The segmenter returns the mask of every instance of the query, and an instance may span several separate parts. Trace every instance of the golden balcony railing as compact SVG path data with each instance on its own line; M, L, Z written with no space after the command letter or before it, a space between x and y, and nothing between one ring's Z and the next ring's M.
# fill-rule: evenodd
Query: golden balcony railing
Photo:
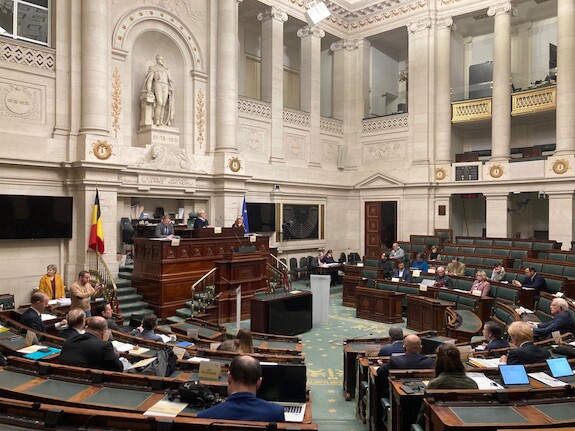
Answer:
M120 314L117 292L117 287L111 272L110 271L101 254L92 250L87 250L88 271L91 276L91 283L94 287L97 284L102 284L104 287L102 291L102 295L111 306L114 312L118 315Z
M452 123L460 123L486 120L490 120L492 116L492 100L490 96L489 98L486 98L452 102Z
M556 110L557 94L556 85L549 85L547 86L525 91L523 91L512 94L512 109L511 116L517 116Z

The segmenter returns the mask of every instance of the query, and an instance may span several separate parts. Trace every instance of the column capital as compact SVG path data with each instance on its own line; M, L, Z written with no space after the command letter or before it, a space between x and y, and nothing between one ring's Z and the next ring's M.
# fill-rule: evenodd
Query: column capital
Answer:
M497 4L497 5L489 7L487 12L488 16L492 17L499 14L510 13L512 17L513 15L514 17L517 13L517 8L514 7L510 1L502 1Z
M299 29L298 28L297 35L298 37L303 38L309 36L314 36L321 39L325 36L325 31L320 28L317 26L308 27L310 26L305 26Z
M330 50L334 52L339 51L344 49L350 51L358 49L362 47L370 47L370 42L364 39L342 39L338 41L331 44Z
M444 18L438 18L436 21L436 28L439 29L450 29L453 31L457 30L457 26L454 23L452 17L446 17Z
M416 33L421 31L430 29L432 25L431 18L425 18L418 21L412 22L411 22L408 27L410 32L412 33Z
M280 9L273 6L261 12L257 16L258 21L265 21L273 18L280 22L285 23L288 19L287 13Z

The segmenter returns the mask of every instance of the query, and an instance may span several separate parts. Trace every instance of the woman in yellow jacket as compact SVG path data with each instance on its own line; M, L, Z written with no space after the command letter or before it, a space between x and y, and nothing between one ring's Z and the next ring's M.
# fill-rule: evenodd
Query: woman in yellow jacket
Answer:
M65 287L63 283L62 277L57 273L57 268L55 264L51 264L47 266L47 274L41 277L39 284L39 290L47 294L50 299L65 298Z

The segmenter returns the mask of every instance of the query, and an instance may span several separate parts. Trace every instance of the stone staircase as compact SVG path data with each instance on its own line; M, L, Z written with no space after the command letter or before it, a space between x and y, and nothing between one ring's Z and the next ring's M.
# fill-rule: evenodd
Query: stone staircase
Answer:
M188 318L192 317L192 308L194 311L194 317L199 318L203 318L207 317L209 313L205 314L201 311L202 309L201 303L204 298L205 292L194 293L194 299L186 302L184 308L176 309L176 315L171 317L167 318L167 323L178 323L184 321ZM208 296L211 300L213 297L213 292L215 288L214 286L211 286L210 292L211 292ZM211 307L216 308L212 305Z
M148 303L143 300L143 296L137 293L137 289L131 286L133 265L125 265L120 268L118 276L114 281L115 281L117 288L118 300L121 313L125 318L125 324L129 324L131 317L141 317L154 312L148 308Z

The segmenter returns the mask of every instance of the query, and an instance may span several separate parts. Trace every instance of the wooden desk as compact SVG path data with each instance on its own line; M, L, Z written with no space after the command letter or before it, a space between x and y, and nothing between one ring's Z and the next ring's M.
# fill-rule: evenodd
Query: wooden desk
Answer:
M403 323L402 312L402 299L407 295L404 293L395 292L384 290L357 286L355 290L356 300L356 317L385 323Z
M343 342L343 388L345 397L348 401L353 398L355 398L357 371L357 359L359 355L366 354L369 352L379 352L381 345L389 341L389 337L377 338L367 338L357 337L350 339L345 339Z
M215 266L215 261L222 260L225 254L238 247L240 243L244 246L251 246L255 245L262 258L269 258L269 238L262 236L256 237L256 243L250 243L248 238L218 235L213 233L213 229L202 229L213 236L205 238L181 238L179 246L172 246L170 241L163 241L145 238L135 238L134 245L134 269L132 279L132 284L149 304L150 308L161 318L166 318L172 316L178 308L184 308L186 303L191 297L190 289L193 284ZM233 283L235 279L227 279Z
M446 324L445 309L448 307L453 307L455 304L451 302L437 300L429 298L413 295L407 295L407 322L406 327L411 330L420 331L428 330L436 331L441 335L446 335Z
M312 294L308 291L301 291L296 293L295 292L267 294L259 294L254 296L251 300L251 331L285 335L294 335L309 331L312 326Z
M355 291L356 287L360 283L363 267L359 267L356 265L348 264L344 264L343 267L344 274L343 278L343 282L342 305L345 306L354 307L356 303Z

